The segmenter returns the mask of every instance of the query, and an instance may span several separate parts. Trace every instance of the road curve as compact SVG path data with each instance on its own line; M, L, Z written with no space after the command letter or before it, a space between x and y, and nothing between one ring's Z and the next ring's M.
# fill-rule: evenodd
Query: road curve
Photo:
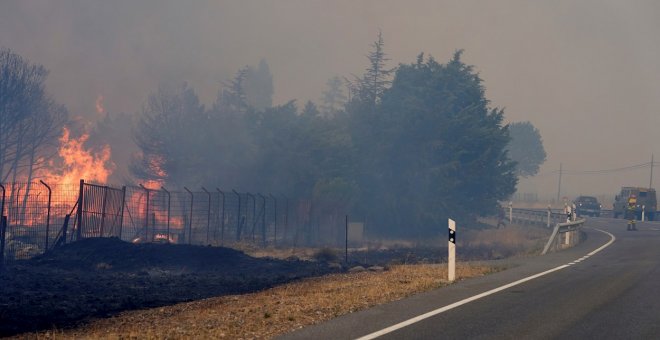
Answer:
M638 232L625 231L625 221L621 220L595 218L588 220L585 230L588 239L571 249L534 258L511 260L513 268L487 276L458 282L450 286L341 317L285 335L281 339L439 339L553 339L558 338L639 339L660 338L660 223L638 223Z

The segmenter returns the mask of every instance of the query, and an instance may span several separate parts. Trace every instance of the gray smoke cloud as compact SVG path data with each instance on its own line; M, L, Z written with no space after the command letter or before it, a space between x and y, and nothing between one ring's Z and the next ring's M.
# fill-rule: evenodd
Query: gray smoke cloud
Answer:
M647 162L654 151L660 160L659 114L660 102L660 4L656 1L623 1L601 0L569 1L394 1L318 1L312 0L248 1L78 0L58 1L36 0L7 0L0 2L0 44L51 70L47 89L76 115L93 115L97 96L103 95L105 108L112 112L137 112L161 81L188 81L209 105L224 82L242 66L266 59L274 76L276 105L295 98L301 102L319 99L329 77L360 74L366 66L365 54L381 29L392 66L400 62L409 63L422 51L444 62L457 49L465 49L464 60L478 69L493 106L503 107L508 121L530 121L541 131L548 156L539 176L521 181L520 190L553 197L557 191L557 170L561 162L567 170L609 169ZM622 185L649 185L649 168L605 175L565 175L561 191L567 195L613 193Z

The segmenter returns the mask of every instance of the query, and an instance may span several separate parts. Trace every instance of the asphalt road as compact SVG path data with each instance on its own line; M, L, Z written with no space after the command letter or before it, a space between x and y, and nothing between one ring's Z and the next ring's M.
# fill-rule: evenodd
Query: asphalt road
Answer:
M458 282L446 287L348 315L286 335L282 339L355 339L359 338L400 339L645 339L660 339L660 223L639 223L637 232L626 232L625 221L601 218L588 219L584 230L587 236L584 242L573 248L543 256L514 260L510 264L512 268L487 276Z

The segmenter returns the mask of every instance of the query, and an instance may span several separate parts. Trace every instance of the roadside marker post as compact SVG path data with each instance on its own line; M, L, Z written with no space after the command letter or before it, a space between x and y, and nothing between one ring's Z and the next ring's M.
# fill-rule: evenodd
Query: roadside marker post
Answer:
M448 218L448 281L452 283L455 279L455 272L456 250L456 224L454 220Z
M645 205L642 205L642 209L641 220L643 223L645 220Z

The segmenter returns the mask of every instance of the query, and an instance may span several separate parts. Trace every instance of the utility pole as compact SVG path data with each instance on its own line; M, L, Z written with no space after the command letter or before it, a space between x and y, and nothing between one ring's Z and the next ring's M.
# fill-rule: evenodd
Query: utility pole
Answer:
M558 180L558 187L557 200L558 204L560 202L561 192L561 188L562 170L562 163L560 163L559 173Z
M653 175L654 159L654 155L652 153L651 159L651 163L650 178L649 189L653 188L652 187Z

